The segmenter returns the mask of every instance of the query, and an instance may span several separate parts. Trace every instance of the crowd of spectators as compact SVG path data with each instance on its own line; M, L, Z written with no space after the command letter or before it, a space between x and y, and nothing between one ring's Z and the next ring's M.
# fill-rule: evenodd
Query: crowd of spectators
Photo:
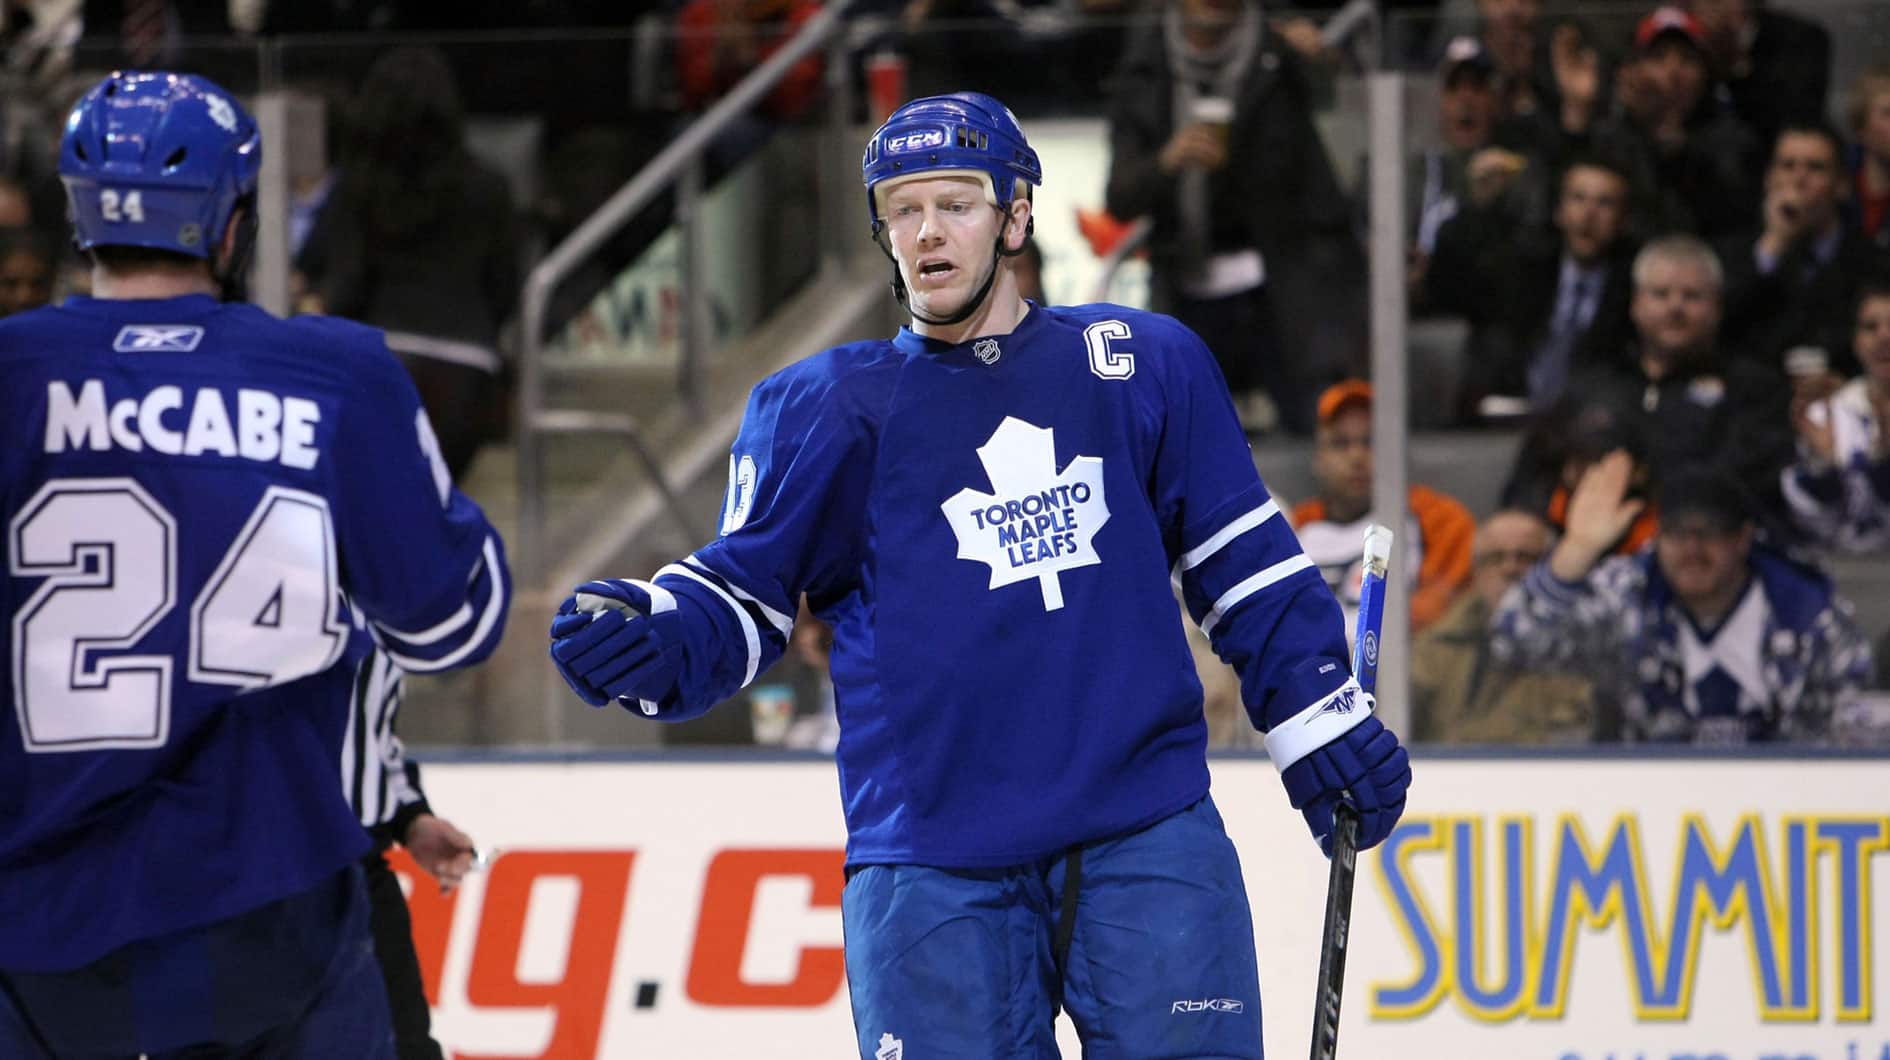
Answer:
M1425 423L1521 438L1497 506L1474 512L1432 484L1414 485L1409 503L1417 735L1436 740L1822 740L1874 676L1870 647L1820 562L1890 550L1890 53L1862 56L1862 75L1834 85L1834 37L1813 6L1701 0L1601 17L1532 0L1476 0L1474 24L1453 25L1444 4L1399 0L1379 10L1439 31L1393 34L1381 58L1433 83L1436 123L1408 154L1408 295L1413 317L1464 323L1446 407L1425 410ZM578 223L679 128L770 55L820 8L816 0L695 0L626 5L570 0L453 4L255 0L29 0L0 7L0 314L82 289L59 232L65 207L50 165L67 86L89 66L251 64L247 73L208 69L244 89L258 77L243 44L283 34L444 33L444 48L357 49L313 81L329 101L331 169L300 188L294 233L305 303L388 327L428 401L455 475L505 426L508 324L527 257ZM1343 598L1370 483L1363 200L1335 168L1318 116L1351 57L1309 21L1244 0L871 0L856 5L855 69L839 73L811 55L709 153L713 181L784 125L819 121L836 75L854 77L861 121L872 118L868 62L894 60L902 91L992 89L1027 114L1103 114L1109 134L1104 203L1118 221L1147 217L1150 300L1206 338L1252 435L1309 440L1317 495L1301 498L1293 521ZM536 198L528 201L469 149L464 117L481 103L564 79L580 106L544 106ZM665 53L571 51L568 65L502 86L461 50L466 31L580 33L655 20ZM611 246L587 290L559 292L554 316L597 289L667 222L665 202ZM1718 571L1730 600L1688 590L1687 560ZM616 63L650 60L661 72L658 90L639 94ZM1601 666L1596 652L1644 656Z
M1427 738L1545 742L1579 738L1702 743L1882 741L1882 725L1854 724L1875 677L1870 643L1823 564L1829 555L1883 553L1890 496L1882 357L1890 353L1890 243L1885 231L1890 80L1879 54L1841 102L1830 98L1833 38L1817 19L1744 0L1701 0L1643 11L1628 27L1548 14L1533 4L1484 0L1478 30L1445 43L1438 67L1440 147L1414 164L1409 275L1412 313L1467 324L1450 426L1520 431L1519 453L1501 496L1506 519L1540 519L1539 558L1508 592L1468 596L1455 622L1422 639L1414 659L1416 729ZM1589 679L1583 699L1537 689L1555 715L1492 706L1508 682L1555 673Z

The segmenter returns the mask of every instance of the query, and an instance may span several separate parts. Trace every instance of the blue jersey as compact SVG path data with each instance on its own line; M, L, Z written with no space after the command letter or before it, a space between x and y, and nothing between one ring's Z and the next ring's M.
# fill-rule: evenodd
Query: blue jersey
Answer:
M1343 684L1349 670L1340 609L1260 480L1215 361L1197 337L1170 318L1109 304L1070 309L1033 307L1012 334L949 345L913 335L834 348L782 371L755 388L734 451L721 537L655 577L684 611L684 669L669 717L689 717L733 692L781 655L800 593L835 630L831 665L841 734L837 752L852 864L901 862L964 867L1016 864L1146 825L1194 803L1208 791L1202 701L1175 596L1242 677L1243 698L1261 728L1292 715Z
M342 742L356 664L377 644L405 670L422 672L472 662L491 651L502 629L508 587L500 542L478 507L452 488L411 382L375 330L321 317L279 320L253 307L193 296L149 301L80 300L0 321L0 616L0 641L8 664L0 742L0 968L44 972L78 967L128 942L214 922L310 888L362 853L366 839L339 783Z

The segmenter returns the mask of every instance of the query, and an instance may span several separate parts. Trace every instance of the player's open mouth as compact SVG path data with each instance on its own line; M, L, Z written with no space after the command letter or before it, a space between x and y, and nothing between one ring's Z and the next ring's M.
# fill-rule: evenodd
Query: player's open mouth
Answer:
M956 271L955 266L945 261L922 262L918 271L920 277L929 281L941 281L947 278Z

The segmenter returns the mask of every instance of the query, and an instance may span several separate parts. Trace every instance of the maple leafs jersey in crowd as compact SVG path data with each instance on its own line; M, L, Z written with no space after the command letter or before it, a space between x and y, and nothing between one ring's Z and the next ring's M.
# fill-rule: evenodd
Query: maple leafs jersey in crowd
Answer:
M1012 334L949 345L912 334L835 348L781 371L755 388L735 447L721 537L654 579L678 598L685 652L677 699L662 716L689 718L735 691L781 655L800 593L835 629L831 666L841 733L837 755L849 832L848 863L907 862L963 867L1016 864L1151 823L1190 805L1208 791L1202 697L1170 582L1177 579L1188 611L1242 677L1243 698L1262 727L1302 711L1349 676L1339 607L1259 479L1218 368L1200 340L1172 319L1115 305L1031 309Z
M214 922L315 886L363 853L366 834L344 798L338 773L352 677L377 640L402 669L424 672L472 662L490 652L502 629L507 591L501 544L477 506L452 488L412 385L376 330L322 317L279 320L254 307L193 296L149 301L80 300L0 321L0 564L0 641L9 664L0 752L0 968L45 972L78 967L128 942Z

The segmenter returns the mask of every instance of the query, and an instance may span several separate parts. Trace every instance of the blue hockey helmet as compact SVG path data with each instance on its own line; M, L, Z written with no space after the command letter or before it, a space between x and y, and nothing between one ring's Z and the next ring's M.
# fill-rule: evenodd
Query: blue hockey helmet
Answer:
M255 195L261 162L261 137L256 123L228 93L208 80L189 74L123 71L109 75L77 103L65 122L58 169L68 195L77 245L80 250L115 245L160 249L211 260L237 207Z
M869 218L877 234L881 221L881 193L893 183L910 176L968 175L983 178L993 204L1007 212L1014 196L1015 182L1020 179L1035 187L1042 182L1041 164L1035 151L1031 149L1017 120L1003 103L983 93L964 92L916 99L898 108L877 130L866 147L861 167L868 200Z

